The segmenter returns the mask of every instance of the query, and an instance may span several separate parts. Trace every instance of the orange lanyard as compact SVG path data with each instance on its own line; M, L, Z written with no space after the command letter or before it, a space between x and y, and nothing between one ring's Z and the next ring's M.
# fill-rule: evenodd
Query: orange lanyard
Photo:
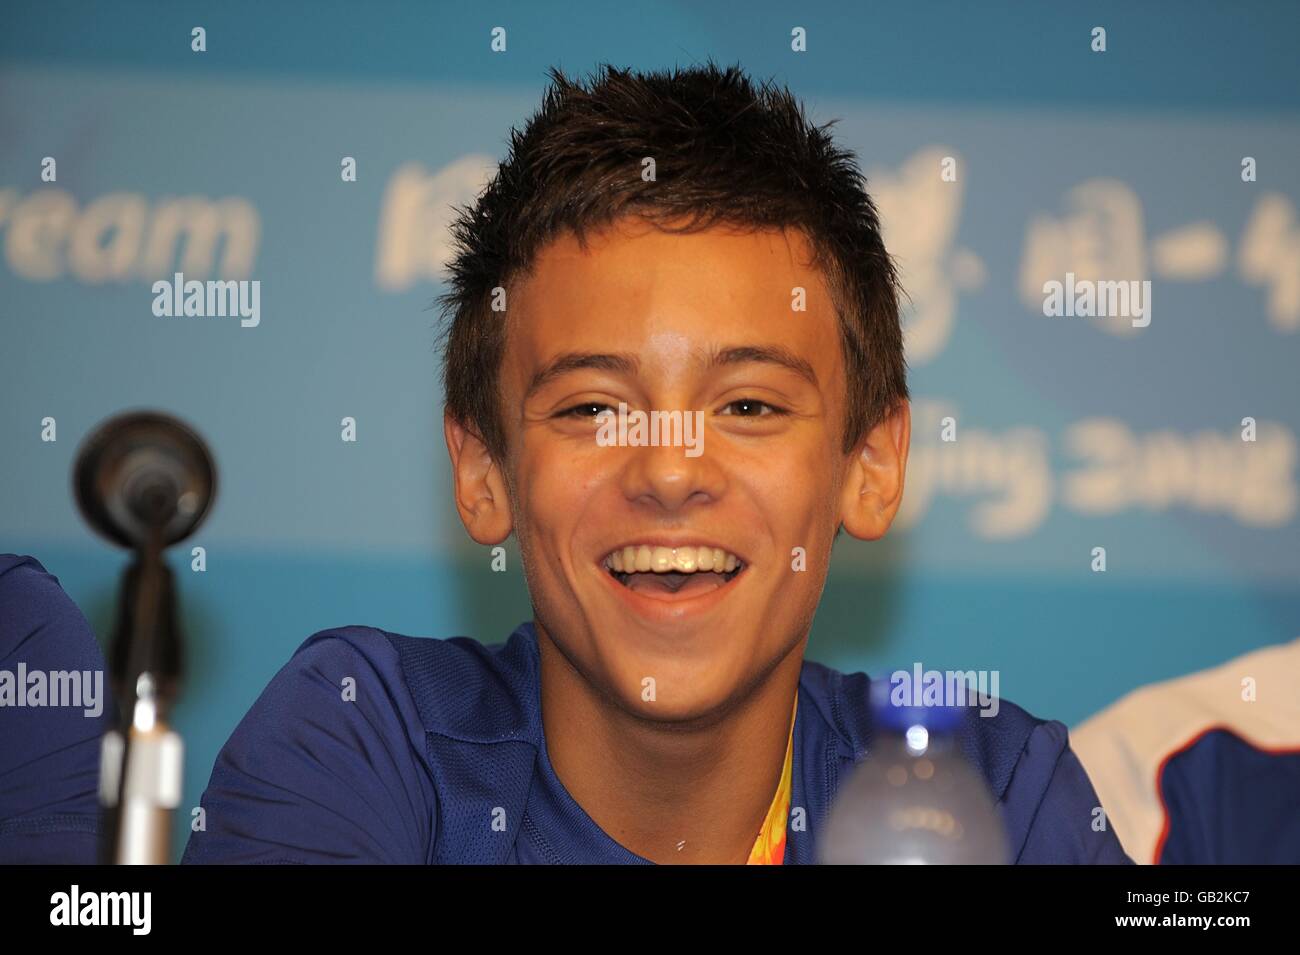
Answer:
M790 730L781 778L766 817L751 851L747 865L782 865L784 858L788 816L792 790L792 765L794 724L797 707L798 693L796 689L794 710L791 717Z

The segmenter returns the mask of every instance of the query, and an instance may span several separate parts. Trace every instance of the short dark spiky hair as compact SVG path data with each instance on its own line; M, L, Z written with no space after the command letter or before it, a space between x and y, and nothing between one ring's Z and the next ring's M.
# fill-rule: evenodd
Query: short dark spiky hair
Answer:
M542 106L522 131L512 130L509 154L475 204L459 209L451 228L455 254L450 264L449 289L438 301L450 322L443 351L446 410L480 436L498 462L506 453L497 383L505 345L505 325L491 309L492 289L528 272L541 247L567 231L578 237L630 214L659 223L680 219L688 224L669 231L699 231L715 225L802 230L809 240L837 307L849 394L843 452L850 453L860 438L908 395L896 273L881 236L878 215L853 154L834 146L828 125L811 125L793 94L770 83L754 84L738 66L722 69L712 64L640 74L603 64L583 85L554 68ZM642 181L642 159L655 159L655 182Z

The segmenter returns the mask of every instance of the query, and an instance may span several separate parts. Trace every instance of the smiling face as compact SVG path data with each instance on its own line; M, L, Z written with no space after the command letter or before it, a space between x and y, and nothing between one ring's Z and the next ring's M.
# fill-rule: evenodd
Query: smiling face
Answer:
M462 519L479 543L497 543L513 530L519 541L537 625L591 685L630 712L655 720L696 719L737 704L805 640L824 584L833 538L840 523L860 538L881 536L897 508L907 447L907 405L846 455L843 450L847 390L835 307L803 233L722 229L675 235L637 218L589 235L585 251L571 235L553 241L539 253L529 274L510 291L507 342L500 373L500 407L508 448L505 481L473 434L449 419L448 434ZM597 439L622 404L631 412L676 412L702 426L696 445L618 446ZM655 682L654 702L642 700L646 677ZM804 290L806 310L794 310L797 287Z

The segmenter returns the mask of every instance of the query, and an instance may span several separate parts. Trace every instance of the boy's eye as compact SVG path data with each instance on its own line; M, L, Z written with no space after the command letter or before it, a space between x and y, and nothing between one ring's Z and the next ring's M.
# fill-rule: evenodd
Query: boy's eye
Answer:
M785 410L771 404L754 399L737 399L724 406L721 414L742 417L757 417L786 414ZM556 417L595 420L605 413L616 414L615 409L609 405L598 402L585 402L570 407L559 412Z
M613 409L609 406L598 402L586 402L571 407L560 412L558 416L582 419L594 419L602 413L607 411L613 413Z
M754 417L784 414L784 410L768 403L753 399L738 399L725 405L721 414L730 414L743 417Z

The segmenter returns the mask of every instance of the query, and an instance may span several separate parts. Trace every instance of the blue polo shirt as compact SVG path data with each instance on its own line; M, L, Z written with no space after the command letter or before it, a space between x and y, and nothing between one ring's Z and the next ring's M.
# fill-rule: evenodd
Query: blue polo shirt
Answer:
M549 761L541 717L537 635L526 622L503 644L487 646L468 638L411 638L361 626L324 631L308 639L270 683L219 754L202 801L207 829L191 833L184 863L649 863L608 836L566 791ZM960 747L988 781L1007 826L1014 860L1025 863L1124 863L1129 861L1110 829L1093 830L1098 800L1060 722L1038 720L1005 700L996 717L980 717L972 708L959 734ZM804 661L800 679L794 744L792 807L804 807L808 826L787 832L786 865L814 862L816 841L838 787L870 749L869 678Z

